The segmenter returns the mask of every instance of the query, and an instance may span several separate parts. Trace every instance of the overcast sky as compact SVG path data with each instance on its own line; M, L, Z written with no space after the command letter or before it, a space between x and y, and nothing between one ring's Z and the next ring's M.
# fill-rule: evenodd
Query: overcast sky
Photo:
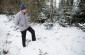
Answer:
M56 0L56 6L59 7L59 1L61 0Z

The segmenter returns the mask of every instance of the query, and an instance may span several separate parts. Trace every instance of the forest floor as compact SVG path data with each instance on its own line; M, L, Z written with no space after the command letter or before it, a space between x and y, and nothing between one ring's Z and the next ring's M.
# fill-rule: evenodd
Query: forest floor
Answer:
M33 24L31 25L35 31L36 32L36 36L37 40L33 42L32 40L31 42L31 34L28 32L27 31L26 40L27 38L26 43L27 47L23 48L22 44L22 40L20 31L18 30L16 30L15 26L13 22L14 21L9 21L6 16L7 15L0 15L0 55L4 55L3 53L3 49L7 49L8 51L7 55L85 55L85 32L84 32L80 29L76 27L62 27L57 23L54 24L54 27L48 30L44 25L45 24ZM6 47L6 39L7 39L8 43ZM6 38L8 37L8 39Z

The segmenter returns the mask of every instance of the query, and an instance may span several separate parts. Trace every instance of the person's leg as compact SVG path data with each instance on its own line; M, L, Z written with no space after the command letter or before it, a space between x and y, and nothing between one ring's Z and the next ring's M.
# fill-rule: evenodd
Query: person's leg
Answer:
M29 27L27 30L31 33L32 37L32 41L36 41L35 32L32 28L33 27Z
M23 47L26 47L26 43L25 45L26 39L26 29L25 31L21 31L22 37L22 43Z

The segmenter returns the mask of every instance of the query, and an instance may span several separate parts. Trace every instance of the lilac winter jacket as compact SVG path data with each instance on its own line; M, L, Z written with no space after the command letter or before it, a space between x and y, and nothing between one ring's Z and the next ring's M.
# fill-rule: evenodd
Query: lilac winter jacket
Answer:
M16 16L15 20L15 24L19 27L20 31L22 31L26 30L29 26L29 22L27 21L29 21L29 17L27 17L27 15L23 13L21 11L17 13Z

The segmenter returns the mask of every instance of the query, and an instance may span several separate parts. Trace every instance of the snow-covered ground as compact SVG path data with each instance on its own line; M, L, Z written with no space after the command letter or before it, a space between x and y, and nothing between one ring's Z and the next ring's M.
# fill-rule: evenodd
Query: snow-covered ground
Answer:
M27 47L23 48L22 45L22 41L21 34L19 30L14 30L16 29L14 23L13 25L13 21L8 22L8 20L6 16L4 15L0 15L0 55L4 55L2 51L2 50L7 48L7 49L9 50L7 55L85 55L85 32L84 32L76 27L68 27L66 28L59 26L56 22L53 28L49 30L46 30L46 28L43 23L42 25L39 24L33 24L31 25L35 31L36 33L36 35L37 41L34 42L29 40L31 40L31 35L28 31L27 34L26 38L28 40L26 41ZM6 38L9 43L8 42L7 47L6 46ZM8 40L7 38L8 36Z

